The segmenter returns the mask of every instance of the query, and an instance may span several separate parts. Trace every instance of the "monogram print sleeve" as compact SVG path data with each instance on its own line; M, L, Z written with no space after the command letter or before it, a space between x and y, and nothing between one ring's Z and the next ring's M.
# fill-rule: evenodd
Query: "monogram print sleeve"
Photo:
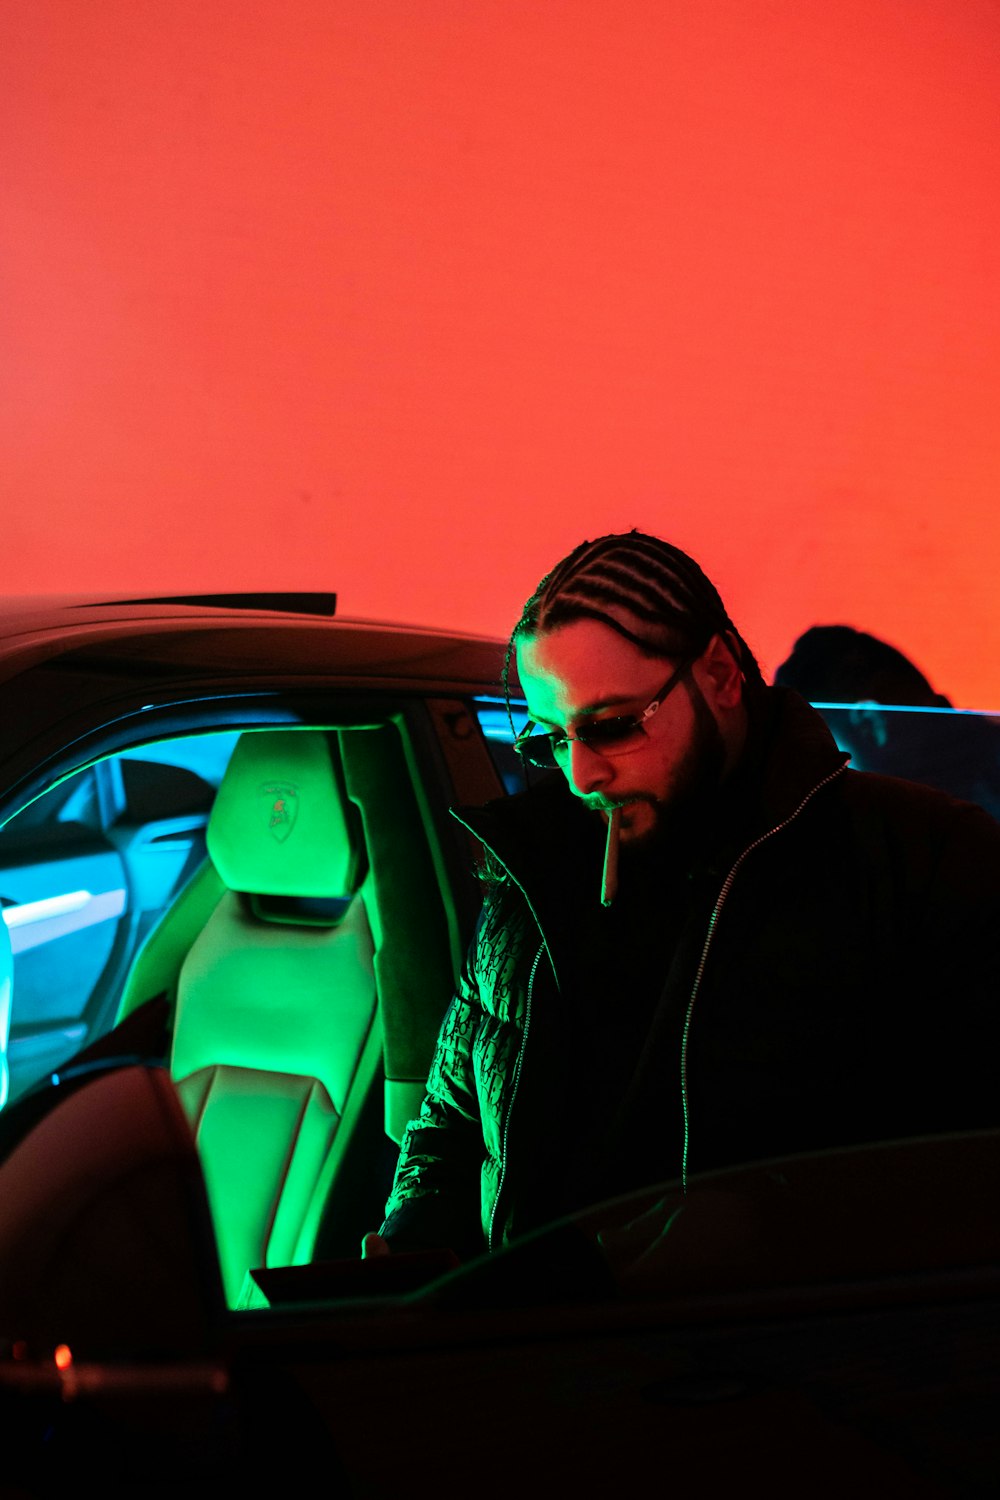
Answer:
M498 1182L504 1112L523 1021L524 995L519 976L524 945L524 917L502 889L494 889L485 904L451 1004L444 1018L428 1076L427 1092L419 1115L406 1129L382 1233L398 1248L448 1244L459 1253L478 1253L484 1246L482 1224L489 1214Z

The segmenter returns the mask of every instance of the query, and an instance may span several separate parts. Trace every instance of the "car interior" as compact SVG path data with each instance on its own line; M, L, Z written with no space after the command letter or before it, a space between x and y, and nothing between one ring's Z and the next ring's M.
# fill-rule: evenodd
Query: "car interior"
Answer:
M24 1013L20 1024L34 1072L21 1071L19 1097L29 1099L93 1055L164 1063L191 1128L207 1191L227 1306L246 1303L251 1271L358 1256L361 1234L379 1224L403 1127L418 1110L430 1054L466 943L453 888L406 735L398 719L374 715L369 722L335 727L250 730L226 736L224 766L204 789L202 814L188 812L184 849L173 848L169 894L148 870L178 838L148 795L141 819L126 807L111 839L55 814L46 827L36 803L24 830L14 818L0 840L0 886L13 919L0 923L7 950L20 939L31 963L64 966L66 942L93 952L76 977L84 990L57 1011ZM130 917L129 959L111 1012L96 970L123 967L112 960L123 933L109 933L110 919L74 928L72 917L111 909L114 890ZM146 863L120 858L123 822L143 827ZM0 1023L9 1023L10 956L0 1010ZM73 801L64 786L51 800L61 810ZM71 928L52 927L67 906ZM175 756L193 755L193 741Z

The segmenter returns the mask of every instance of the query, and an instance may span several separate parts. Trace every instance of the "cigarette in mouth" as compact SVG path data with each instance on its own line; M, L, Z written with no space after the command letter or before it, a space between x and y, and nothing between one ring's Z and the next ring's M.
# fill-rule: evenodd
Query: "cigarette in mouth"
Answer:
M614 899L617 889L618 856L619 846L619 826L621 811L620 806L616 806L609 812L602 881L601 903L605 907L609 907Z

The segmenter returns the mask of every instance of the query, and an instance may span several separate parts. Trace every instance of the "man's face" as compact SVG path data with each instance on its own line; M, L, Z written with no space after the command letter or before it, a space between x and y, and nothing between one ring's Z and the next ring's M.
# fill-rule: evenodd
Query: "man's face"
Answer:
M714 684L706 669L705 655L677 685L645 725L643 734L624 753L604 754L571 738L562 768L572 792L599 813L621 806L620 833L623 845L645 845L676 820L682 821L715 792L727 763L726 719L715 701ZM596 621L581 620L518 642L518 673L527 701L529 714L542 730L553 729L574 736L579 728L600 719L641 714L658 693L675 660L648 657L616 631Z

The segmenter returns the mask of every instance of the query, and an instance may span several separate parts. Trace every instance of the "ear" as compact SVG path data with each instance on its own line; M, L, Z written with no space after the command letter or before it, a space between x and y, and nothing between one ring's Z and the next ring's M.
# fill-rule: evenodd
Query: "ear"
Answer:
M703 654L696 663L693 670L707 699L721 709L733 709L742 702L744 678L732 646L723 634L715 634Z

